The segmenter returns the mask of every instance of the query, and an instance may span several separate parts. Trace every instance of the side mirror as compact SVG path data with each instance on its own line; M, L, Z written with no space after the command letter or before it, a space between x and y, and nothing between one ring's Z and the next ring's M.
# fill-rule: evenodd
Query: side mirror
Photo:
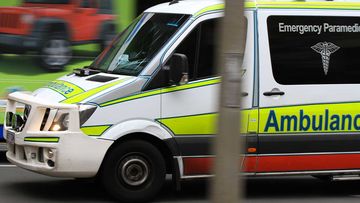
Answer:
M189 66L188 59L186 55L178 53L174 53L169 62L169 80L170 84L174 84L177 85L181 84L185 84L188 82L188 78Z

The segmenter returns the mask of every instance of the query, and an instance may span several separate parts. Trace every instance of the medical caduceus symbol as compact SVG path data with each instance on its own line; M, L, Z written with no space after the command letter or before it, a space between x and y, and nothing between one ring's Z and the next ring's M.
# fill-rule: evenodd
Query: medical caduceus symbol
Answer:
M312 49L321 55L322 59L323 67L325 74L326 75L327 75L329 68L330 60L330 56L331 54L336 52L336 51L341 48L339 47L334 44L330 42L320 42L315 45L311 47Z

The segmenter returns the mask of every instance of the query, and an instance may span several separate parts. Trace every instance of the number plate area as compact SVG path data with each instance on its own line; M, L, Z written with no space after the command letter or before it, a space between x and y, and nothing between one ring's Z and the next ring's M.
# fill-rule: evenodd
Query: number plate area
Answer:
M6 139L7 143L12 144L12 145L15 144L15 133L11 131L6 131Z

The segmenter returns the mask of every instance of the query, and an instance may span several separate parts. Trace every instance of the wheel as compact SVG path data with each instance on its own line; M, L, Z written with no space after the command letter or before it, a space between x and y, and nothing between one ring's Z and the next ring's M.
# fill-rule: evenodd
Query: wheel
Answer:
M66 35L62 33L51 33L45 38L39 51L40 56L38 59L40 63L40 66L47 70L48 71L53 72L63 70L65 65L67 65L71 59L72 55L71 43L69 41L66 37Z
M154 198L155 196L161 189L165 180L166 170L166 165L163 157L160 151L154 146L147 142L139 140L133 140L120 144L108 154L104 161L100 177L105 190L118 200L128 202L141 202L148 201Z

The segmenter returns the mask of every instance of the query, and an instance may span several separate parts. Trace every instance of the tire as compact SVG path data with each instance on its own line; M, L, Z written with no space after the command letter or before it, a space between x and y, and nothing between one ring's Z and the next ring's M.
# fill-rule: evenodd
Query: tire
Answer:
M165 180L166 170L166 165L163 157L160 151L155 147L149 143L141 140L133 140L121 144L112 149L105 159L102 168L101 174L100 176L102 184L107 192L122 202L143 202L152 200L161 189Z
M51 33L46 37L41 46L39 52L40 55L38 59L41 67L50 72L55 72L63 70L66 65L70 62L72 55L71 43L69 41L66 37L66 34L62 33Z
M105 29L102 34L102 36L100 42L100 48L101 50L99 51L103 51L106 47L110 45L114 38L115 38L116 34L113 30L109 28L109 26L106 27L109 29Z

